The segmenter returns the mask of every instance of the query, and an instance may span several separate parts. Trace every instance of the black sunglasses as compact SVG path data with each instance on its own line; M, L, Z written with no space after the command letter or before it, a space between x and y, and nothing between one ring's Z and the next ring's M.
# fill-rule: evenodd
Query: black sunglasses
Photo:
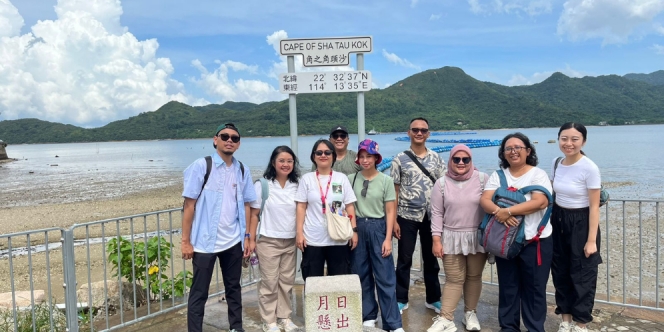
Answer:
M324 153L327 157L328 156L332 155L332 151L330 150L324 150L326 151L320 150L316 150L315 153L316 156L322 156Z
M238 143L240 140L240 136L236 135L231 135L225 133L217 135L222 141L228 141L229 139L230 138L233 143Z
M471 161L471 157L454 157L453 156L452 161L454 164L459 164L462 160L464 164L469 164Z
M410 130L415 134L421 133L423 134L427 134L429 130L428 128L411 128Z
M364 180L363 185L363 189L361 191L361 195L362 197L366 197L367 192L368 188L368 186L370 182L369 180Z
M337 139L345 139L349 136L345 133L333 133L330 137L336 140Z

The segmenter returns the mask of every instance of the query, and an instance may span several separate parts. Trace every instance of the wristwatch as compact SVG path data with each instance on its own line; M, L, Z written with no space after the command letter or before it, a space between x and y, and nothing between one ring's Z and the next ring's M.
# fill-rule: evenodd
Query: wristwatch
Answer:
M358 228L356 227L352 227L353 232L357 232L356 233L358 232Z

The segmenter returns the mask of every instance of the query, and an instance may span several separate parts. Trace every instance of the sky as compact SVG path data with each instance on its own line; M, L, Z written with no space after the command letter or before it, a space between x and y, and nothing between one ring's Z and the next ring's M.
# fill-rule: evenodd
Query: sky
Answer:
M278 90L278 75L287 71L286 58L279 55L279 40L289 38L312 38L358 36L372 36L374 52L365 54L365 69L371 72L373 88L384 88L418 72L448 66L458 67L478 80L513 86L539 83L556 71L574 77L653 72L664 68L664 0L309 0L258 0L238 1L216 0L0 0L0 120L32 118L87 127L96 127L145 112L153 111L172 99L192 105L220 104L229 101L265 102L286 99ZM296 71L355 70L356 64L354 55L349 67L303 68L301 58L296 57Z

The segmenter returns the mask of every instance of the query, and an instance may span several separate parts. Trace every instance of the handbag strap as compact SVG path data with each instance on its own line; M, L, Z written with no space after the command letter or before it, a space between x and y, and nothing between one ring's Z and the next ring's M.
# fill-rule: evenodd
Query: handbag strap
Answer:
M424 166L419 162L417 158L411 151L407 150L403 152L406 155L413 161L422 172L425 175L431 180L431 182L435 184L436 180Z
M269 187L267 179L261 177L259 180L261 183L261 205L259 213L259 219L258 228L256 236L256 239L260 238L260 230L262 225L264 221L262 216L263 214L264 208L266 201L269 197Z

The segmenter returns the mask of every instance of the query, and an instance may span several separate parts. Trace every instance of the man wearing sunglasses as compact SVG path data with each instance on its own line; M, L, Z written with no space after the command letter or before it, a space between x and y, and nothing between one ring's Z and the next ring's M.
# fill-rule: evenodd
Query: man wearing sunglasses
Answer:
M410 273L418 232L420 236L423 272L426 297L424 306L439 313L441 306L441 290L438 275L440 269L437 260L432 251L433 244L431 231L430 200L432 188L436 180L445 174L445 163L436 152L427 148L425 143L430 134L427 120L421 117L411 120L408 132L411 144L409 149L396 155L392 162L391 172L397 197L397 224L394 225L393 232L398 241L396 276L397 285L396 290L398 305L401 312L408 308L408 294L410 282Z
M206 158L199 158L184 171L184 208L182 222L182 240L181 247L183 259L192 259L193 271L193 279L189 297L187 318L189 332L202 332L205 305L216 260L219 259L228 307L228 319L231 332L244 331L242 327L242 303L240 283L243 257L248 257L255 247L255 234L251 234L248 227L250 215L249 203L257 199L250 172L245 172L244 167L233 155L240 145L240 134L238 128L230 122L219 126L213 139L214 152L211 157L212 164L208 175L208 166Z
M336 160L332 168L333 170L347 175L354 174L362 169L355 161L357 154L356 152L348 149L349 141L349 132L345 126L338 125L338 126L333 127L330 133L329 140L334 146L337 156ZM312 166L312 171L315 171L315 165Z

